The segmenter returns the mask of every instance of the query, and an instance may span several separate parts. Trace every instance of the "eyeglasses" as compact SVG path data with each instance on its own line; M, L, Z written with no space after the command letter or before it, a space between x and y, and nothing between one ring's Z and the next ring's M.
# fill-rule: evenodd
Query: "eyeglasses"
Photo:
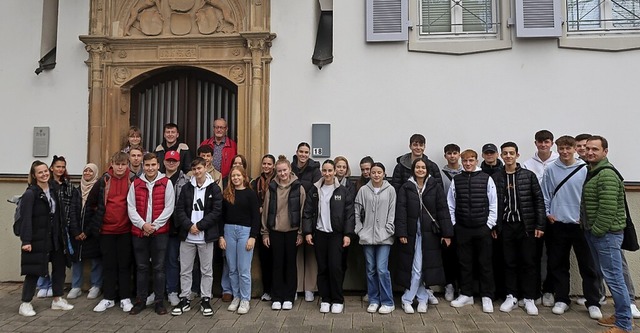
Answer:
M219 129L225 129L228 127L224 126L214 126L214 129L218 130Z

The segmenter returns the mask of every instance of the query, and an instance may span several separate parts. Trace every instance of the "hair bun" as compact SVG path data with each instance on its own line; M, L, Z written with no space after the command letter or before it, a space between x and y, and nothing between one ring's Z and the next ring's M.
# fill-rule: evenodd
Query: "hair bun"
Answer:
M278 160L287 160L287 157L284 155L279 155L278 158Z

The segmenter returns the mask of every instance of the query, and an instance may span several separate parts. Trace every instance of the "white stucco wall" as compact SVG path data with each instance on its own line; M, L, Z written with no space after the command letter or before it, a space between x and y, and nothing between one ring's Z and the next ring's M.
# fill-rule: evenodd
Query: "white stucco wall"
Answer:
M89 1L77 0L65 0L59 2L59 12L57 50L57 65L53 70L45 71L38 75L34 73L40 58L40 47L42 24L42 1L7 0L3 2L3 9L0 13L0 39L3 45L0 50L0 107L3 117L3 129L0 133L0 140L5 143L3 152L11 153L11 158L4 158L0 173L27 174L32 160L33 132L33 126L50 126L50 139L49 156L39 158L49 164L53 155L63 155L67 159L69 172L73 174L80 174L86 162L88 121L87 67L84 62L87 58L87 53L77 36L87 34L89 17Z

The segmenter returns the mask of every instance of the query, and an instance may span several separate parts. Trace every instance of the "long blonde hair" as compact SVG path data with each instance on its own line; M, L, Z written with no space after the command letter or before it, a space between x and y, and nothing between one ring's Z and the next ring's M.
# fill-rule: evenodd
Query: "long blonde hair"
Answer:
M229 202L229 203L234 204L235 202L235 187L231 181L231 176L234 170L238 170L241 174L243 178L243 184L245 188L252 189L245 169L241 166L233 167L229 173L229 180L227 186L224 191L223 198Z

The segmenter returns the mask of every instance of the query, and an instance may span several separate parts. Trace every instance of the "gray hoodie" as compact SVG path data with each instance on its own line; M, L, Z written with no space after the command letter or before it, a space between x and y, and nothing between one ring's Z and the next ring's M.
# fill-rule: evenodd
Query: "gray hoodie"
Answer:
M381 187L376 194L371 181L370 181L358 191L355 201L355 217L356 221L355 232L360 237L359 244L364 245L392 245L394 241L395 225L396 192L389 182L384 180ZM364 211L364 221L361 221L361 215Z

